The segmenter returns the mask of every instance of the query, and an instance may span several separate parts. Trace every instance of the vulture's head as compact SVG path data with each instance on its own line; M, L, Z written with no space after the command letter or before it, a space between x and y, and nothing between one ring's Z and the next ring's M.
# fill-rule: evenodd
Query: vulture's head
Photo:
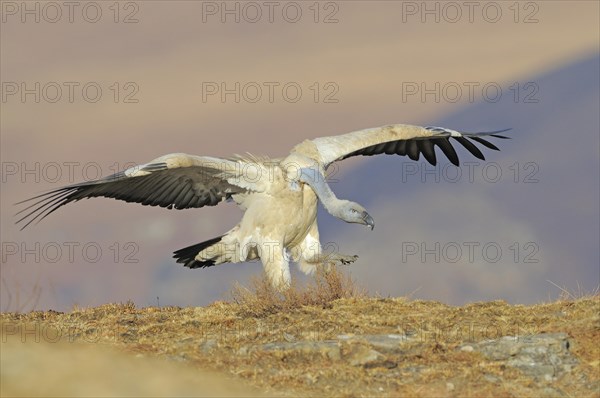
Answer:
M338 206L337 210L338 214L336 216L341 219L349 223L356 223L365 225L369 226L373 231L374 227L374 221L373 219L362 206L357 203L345 200L341 200Z

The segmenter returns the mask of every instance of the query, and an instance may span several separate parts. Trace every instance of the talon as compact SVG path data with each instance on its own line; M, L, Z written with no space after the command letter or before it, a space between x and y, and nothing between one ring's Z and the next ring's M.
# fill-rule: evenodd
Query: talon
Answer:
M340 259L341 263L345 265L350 264L354 262L358 259L358 255L349 255L342 258Z

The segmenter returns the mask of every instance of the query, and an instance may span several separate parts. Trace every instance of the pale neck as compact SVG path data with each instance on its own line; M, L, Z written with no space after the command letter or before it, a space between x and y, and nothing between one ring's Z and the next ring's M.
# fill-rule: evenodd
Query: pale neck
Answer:
M339 218L337 213L338 205L341 201L336 196L327 183L322 173L312 168L302 168L301 171L300 181L301 181L309 185L313 190L327 211L332 215Z

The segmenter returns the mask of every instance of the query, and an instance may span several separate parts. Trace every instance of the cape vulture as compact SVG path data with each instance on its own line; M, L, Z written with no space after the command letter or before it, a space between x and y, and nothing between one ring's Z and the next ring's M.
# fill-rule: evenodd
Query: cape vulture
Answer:
M169 154L98 180L80 183L53 190L21 202L30 205L18 213L24 215L16 222L24 224L22 229L34 221L38 222L62 206L84 198L105 197L172 209L198 208L217 205L224 200L234 200L245 212L241 221L221 236L175 251L174 259L188 268L202 268L222 264L260 259L271 284L281 291L290 286L289 261L297 262L303 273L312 273L318 265L347 264L355 261L357 256L338 253L324 253L321 248L317 223L317 202L319 201L330 214L346 222L361 224L374 228L374 220L360 204L348 200L338 199L325 180L326 170L334 162L358 155L367 156L382 154L407 156L416 162L422 154L431 165L436 165L436 145L455 166L460 164L452 144L456 141L477 158L485 160L484 156L473 141L495 151L499 148L482 137L509 138L498 134L510 129L488 132L466 133L438 127L426 127L398 124L357 131L341 135L306 140L294 147L287 157L273 159L249 155L220 158L179 153Z

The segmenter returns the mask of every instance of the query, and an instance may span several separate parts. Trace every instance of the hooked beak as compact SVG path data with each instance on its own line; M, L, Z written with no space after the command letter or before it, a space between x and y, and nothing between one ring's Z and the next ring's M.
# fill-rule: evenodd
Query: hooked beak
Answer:
M368 226L370 226L371 230L373 230L375 224L373 218L366 212L364 212L363 215L364 224Z

